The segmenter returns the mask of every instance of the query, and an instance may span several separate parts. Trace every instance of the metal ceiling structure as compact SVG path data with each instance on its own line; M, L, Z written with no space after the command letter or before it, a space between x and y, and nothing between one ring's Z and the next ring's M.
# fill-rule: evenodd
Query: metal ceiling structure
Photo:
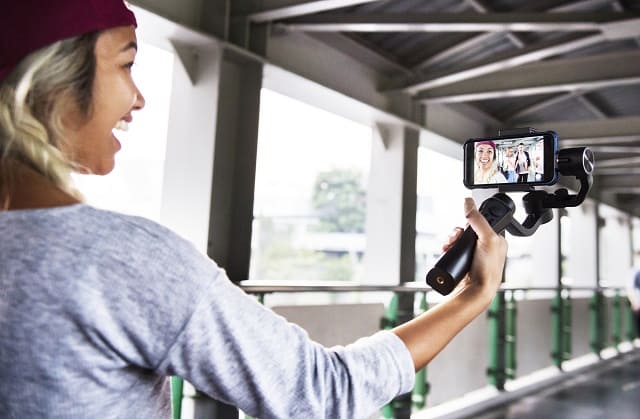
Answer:
M464 111L484 120L488 133L503 128L530 126L540 128L560 127L561 147L585 145L591 147L596 156L597 166L592 196L640 216L640 46L640 0L233 0L213 0L201 2L191 0L192 16L181 19L191 26L225 41L233 49L244 51L382 109L426 128L423 115L436 105ZM163 1L138 0L167 16L181 13L175 6L162 6ZM351 68L335 69L344 64L337 55L346 55L360 67ZM357 79L362 75L374 74L369 81ZM310 51L321 44L322 51Z
M407 0L319 0L266 2L277 6L253 10L247 16L255 24L270 24L274 33L289 34L300 32L316 37L335 49L344 50L353 42L360 47L362 61L368 63L372 54L388 65L378 68L390 75L388 83L377 86L382 93L400 91L410 95L413 101L428 105L434 103L471 106L504 127L550 125L554 122L586 122L595 127L593 134L578 138L563 138L560 146L587 145L594 150L598 162L594 190L605 200L636 214L640 212L640 11L640 1L606 0L542 1L502 0L443 0L429 1Z

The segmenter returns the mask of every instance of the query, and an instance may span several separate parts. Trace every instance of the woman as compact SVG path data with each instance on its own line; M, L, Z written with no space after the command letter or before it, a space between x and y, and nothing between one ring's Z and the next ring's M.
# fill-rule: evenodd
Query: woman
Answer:
M512 183L516 183L516 175L515 156L513 152L513 147L507 147L505 151L504 168L507 175L507 182Z
M380 332L346 347L327 349L309 340L305 332L262 306L228 280L224 271L172 232L148 220L92 208L84 203L68 177L71 170L104 175L112 170L120 144L111 129L132 121L132 112L143 108L144 100L129 73L136 54L135 18L120 0L68 0L64 2L39 2L28 0L3 5L2 31L21 29L19 42L0 44L0 203L0 398L2 417L170 417L167 375L179 375L210 396L262 418L308 417L365 418L396 396L412 389L415 371L430 361L462 328L486 309L499 286L506 250L505 240L496 235L469 199L465 204L467 219L479 238L471 271L450 298L422 316L390 331ZM39 16L47 16L44 22L33 22ZM455 233L445 249L458 237Z
M530 157L528 152L524 150L524 144L520 143L517 147L516 160L515 158L516 171L518 175L517 180L518 183L525 183L528 181L530 164L531 164Z
M498 169L496 158L496 147L494 142L490 141L481 141L475 144L475 159L474 182L476 185L481 184L494 184L505 183L508 181Z

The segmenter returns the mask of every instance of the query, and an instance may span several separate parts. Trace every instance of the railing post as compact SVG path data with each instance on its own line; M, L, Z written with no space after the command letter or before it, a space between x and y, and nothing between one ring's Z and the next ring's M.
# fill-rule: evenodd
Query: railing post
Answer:
M615 292L612 303L612 338L615 348L617 349L622 340L622 309L619 292L617 289Z
M602 290L596 289L589 305L590 313L590 325L591 347L594 353L600 357L603 346L603 295Z
M516 329L517 307L515 297L515 293L511 290L509 298L506 302L505 308L506 312L505 325L505 377L511 379L515 378L516 372Z
M172 376L170 379L171 399L172 411L172 419L180 419L181 415L182 404L183 394L183 378L176 376Z
M558 287L556 295L552 301L551 312L552 310L552 351L551 355L555 366L562 371L562 363L570 358L572 350L572 325L571 301L567 290Z
M398 319L399 297L397 293L393 293L392 299L391 300L385 311L385 314L381 320L381 328L385 330L390 330L398 324ZM383 407L381 412L383 417L387 419L390 419L394 417L394 410L393 401Z
M412 395L412 400L413 406L417 409L423 409L426 405L427 396L429 392L430 385L427 381L427 368L426 366L416 373L415 386ZM416 318L428 310L427 295L425 291L421 296L418 312L416 314Z
M489 321L489 333L490 355L489 366L487 372L489 379L489 383L499 390L504 390L505 378L505 352L504 348L505 344L504 339L505 315L504 305L505 296L502 290L497 293L492 302L488 311Z
M562 324L563 326L562 318L564 311L562 301L561 290L560 287L552 301L551 309L552 315L552 349L551 356L555 366L562 371L562 363L563 359L562 355L563 341Z
M637 336L637 333L634 315L630 301L627 298L625 303L626 309L626 320L627 338L629 342L633 343L633 342Z
M572 310L571 297L569 292L567 289L566 293L566 297L562 301L563 312L562 337L563 341L562 348L562 354L563 352L562 360L565 361L570 359L572 354Z

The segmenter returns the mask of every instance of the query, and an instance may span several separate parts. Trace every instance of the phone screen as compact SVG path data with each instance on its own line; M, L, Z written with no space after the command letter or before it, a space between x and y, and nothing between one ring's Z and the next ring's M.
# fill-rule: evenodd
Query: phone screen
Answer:
M502 185L511 185L515 187L519 184L526 185L548 185L554 183L557 179L556 166L557 144L557 136L552 132L539 133L515 136L472 139L468 140L464 146L465 171L464 176L464 184L469 188L498 187Z

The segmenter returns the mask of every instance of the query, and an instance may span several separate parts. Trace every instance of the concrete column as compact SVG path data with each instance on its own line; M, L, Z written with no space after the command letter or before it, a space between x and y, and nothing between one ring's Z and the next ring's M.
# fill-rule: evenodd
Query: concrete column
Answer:
M593 287L597 285L597 268L596 229L597 225L596 212L596 204L591 200L586 200L581 206L567 209L570 220L569 245L567 252L569 260L567 265L568 269L568 276L573 279L572 286Z
M372 162L370 172L367 203L367 218L366 225L367 241L365 257L365 281L370 284L396 284L413 280L415 273L415 255L417 180L417 153L419 132L399 125L378 126L372 146Z
M604 225L601 229L600 246L600 253L601 257L600 266L600 274L603 286L615 286L622 287L626 286L627 277L632 261L630 249L632 248L631 239L629 232L629 217L620 211L609 206L601 205L601 215L604 221Z
M230 279L235 282L248 279L251 243L259 113L260 94L262 83L262 65L227 52L220 70L217 121L215 139L214 158L210 204L210 218L208 238L207 254L226 270Z
M532 280L530 286L537 287L553 287L557 286L559 280L558 276L559 272L559 242L558 238L559 230L559 217L558 210L554 210L554 220L540 226L536 232L531 238L532 267L533 271L531 276Z
M213 43L208 48L173 44L177 58L174 65L172 91L168 125L166 158L164 171L162 203L160 216L163 223L197 245L203 252L206 248L209 219L211 182L218 103L220 72L222 60L222 50Z

